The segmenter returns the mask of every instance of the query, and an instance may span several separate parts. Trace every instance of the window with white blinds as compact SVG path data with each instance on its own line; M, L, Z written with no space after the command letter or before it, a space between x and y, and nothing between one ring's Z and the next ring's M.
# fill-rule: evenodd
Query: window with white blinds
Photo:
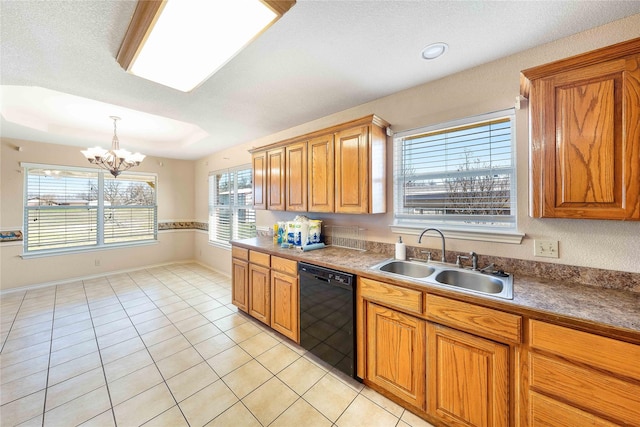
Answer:
M247 238L256 236L255 212L253 208L252 181L252 170L250 164L236 168L222 171L210 172L209 177L209 242L229 246L230 240Z
M492 229L509 231L516 229L516 174L514 158L514 110L509 110L398 134L395 139L394 179L395 185L394 207L395 225L422 227L432 226L463 230Z
M107 172L99 170L26 164L25 169L24 243L25 253L54 252L83 248L108 246L157 239L156 175L123 172L116 180Z

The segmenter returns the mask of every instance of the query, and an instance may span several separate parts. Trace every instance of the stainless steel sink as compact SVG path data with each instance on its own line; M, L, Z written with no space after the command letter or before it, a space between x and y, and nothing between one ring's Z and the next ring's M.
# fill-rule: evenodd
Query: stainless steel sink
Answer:
M504 284L500 279L478 273L462 270L455 270L444 270L440 272L435 276L435 280L440 283L489 294L498 294L502 292L504 288Z
M462 269L443 263L428 263L416 261L387 260L370 268L378 271L393 274L436 286L442 286L463 291L509 299L513 299L513 275L498 273L494 274Z
M378 270L416 278L421 278L430 276L436 270L428 266L429 265L414 262L402 261L391 261L381 266Z

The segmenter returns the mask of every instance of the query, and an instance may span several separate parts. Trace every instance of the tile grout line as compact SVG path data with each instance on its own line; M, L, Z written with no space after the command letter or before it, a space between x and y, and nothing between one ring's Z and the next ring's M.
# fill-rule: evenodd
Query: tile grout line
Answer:
M85 281L82 281L82 286L86 301L87 301L87 305L94 335L94 339L98 350L98 355L100 359L100 363L102 371L108 398L109 398L110 409L113 421L115 426L117 427L117 423L115 417L115 413L111 393L107 379L103 360L97 333L95 327L94 318L89 301L87 294L86 286ZM98 416L102 414L102 413L96 415L88 420L83 421L83 423ZM108 283L109 283L109 279L105 276Z

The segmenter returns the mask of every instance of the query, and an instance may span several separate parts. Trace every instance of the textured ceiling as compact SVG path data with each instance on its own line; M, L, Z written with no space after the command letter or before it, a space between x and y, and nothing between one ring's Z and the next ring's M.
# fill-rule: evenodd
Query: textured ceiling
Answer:
M35 86L115 106L122 117L118 133L123 147L150 155L187 159L196 159L230 146L250 141L363 103L640 12L640 1L402 1L300 0L284 17L201 86L190 93L183 93L128 74L114 60L135 7L135 2L118 0L14 1L0 0L1 85ZM47 102L34 102L19 112L23 115L35 115L49 126L32 127L9 120L8 103L3 105L1 136L79 146L108 145L104 138L113 128L108 116L88 119L75 109L61 115L59 105L53 115ZM450 47L446 56L430 63L419 56L423 47L435 41L445 41ZM195 142L193 136L176 133L164 138L154 128L163 129L162 117L197 131L200 139ZM126 116L131 109L157 118L158 123ZM105 124L93 133L79 123L101 123Z

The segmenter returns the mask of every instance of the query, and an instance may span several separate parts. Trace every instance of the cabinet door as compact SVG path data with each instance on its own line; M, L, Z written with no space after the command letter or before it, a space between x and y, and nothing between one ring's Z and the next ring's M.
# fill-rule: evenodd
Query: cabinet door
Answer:
M367 326L366 335L366 379L375 384L385 389L416 407L424 409L425 405L425 386L426 382L425 371L425 326L426 322L408 315L368 302L366 309Z
M267 210L285 210L285 147L267 151Z
M291 211L298 211L303 212L307 211L307 143L303 142L290 145L286 147L286 210Z
M333 212L335 200L334 183L334 138L333 134L323 136L312 139L308 143L308 165L309 169L308 196L309 212Z
M255 318L268 325L270 324L270 272L269 268L253 264L249 264L249 309L248 313Z
M267 159L266 151L252 154L253 178L253 186L254 208L257 209L266 209L267 205L267 164L266 157Z
M369 162L368 143L369 129L368 125L339 132L335 134L335 197L336 201L335 212L340 213L369 213Z
M248 262L243 260L232 258L232 303L241 310L247 312L248 310L248 289L249 273Z
M640 54L560 73L534 81L531 89L532 163L532 215L538 217L612 219L640 219L640 105L638 98L640 91Z
M509 426L509 347L489 340L431 323L429 323L428 330L429 341L428 360L428 370L429 386L427 404L429 414L441 419L449 426L481 426L492 427Z
M271 327L285 336L296 342L299 342L299 328L298 324L299 314L299 308L298 281L297 277L290 276L282 273L273 271L271 274Z

